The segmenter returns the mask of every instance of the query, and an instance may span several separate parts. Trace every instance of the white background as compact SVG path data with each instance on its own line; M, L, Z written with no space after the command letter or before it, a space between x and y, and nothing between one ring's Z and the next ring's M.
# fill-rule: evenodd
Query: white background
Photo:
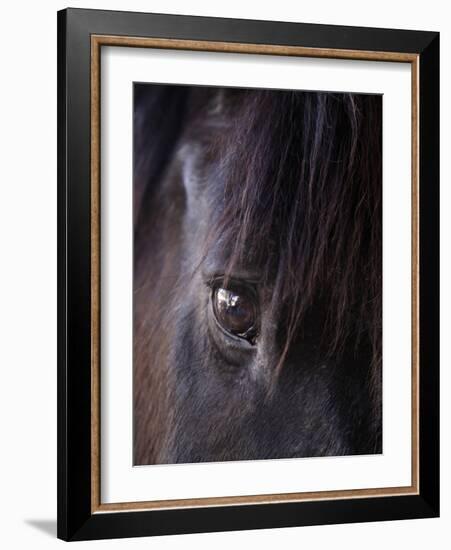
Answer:
M23 2L2 6L2 22L0 126L1 153L0 172L0 236L1 242L0 300L1 358L0 415L1 421L0 490L1 546L7 548L50 548L64 543L55 540L56 490L56 10L65 7L64 3L50 0L45 3ZM169 0L148 2L107 0L95 2L71 2L72 6L310 22L435 30L442 32L441 118L442 124L442 281L451 281L450 164L450 110L445 98L451 97L449 68L451 64L450 19L446 11L446 3L439 0L400 2L381 0L375 3L344 0L300 3L288 0L249 2L228 0L224 2ZM403 546L411 549L444 548L449 546L451 514L450 483L451 440L450 409L450 298L449 285L442 285L442 425L442 519L304 528L248 532L181 536L152 539L84 543L83 547L105 546L110 547L194 548L265 547L304 547L360 549Z
M102 47L101 176L102 293L101 300L101 503L190 498L407 486L411 484L411 290L410 286L411 222L411 68L408 64L253 55L163 51L150 49ZM288 89L328 90L383 94L383 425L383 455L278 460L269 460L198 464L132 467L132 288L133 284L132 253L133 228L132 199L132 167L132 81L243 86L278 87Z

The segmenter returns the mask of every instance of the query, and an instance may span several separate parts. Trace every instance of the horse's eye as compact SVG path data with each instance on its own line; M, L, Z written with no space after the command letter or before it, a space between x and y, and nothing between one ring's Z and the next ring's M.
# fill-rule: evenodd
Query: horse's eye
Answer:
M213 308L215 316L220 325L227 331L231 333L247 340L253 344L257 335L257 308L255 298L250 292L245 289L233 290L219 287L213 290Z

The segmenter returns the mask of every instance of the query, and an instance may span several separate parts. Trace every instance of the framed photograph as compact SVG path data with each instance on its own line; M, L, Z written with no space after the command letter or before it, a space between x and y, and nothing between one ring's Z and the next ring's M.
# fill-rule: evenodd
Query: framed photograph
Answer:
M59 203L58 537L75 540L433 517L439 515L439 249L439 34L431 32L71 9L58 12L58 199Z

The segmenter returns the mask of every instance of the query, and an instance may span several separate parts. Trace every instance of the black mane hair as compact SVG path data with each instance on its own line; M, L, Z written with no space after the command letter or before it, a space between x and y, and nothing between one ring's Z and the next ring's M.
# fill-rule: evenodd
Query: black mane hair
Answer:
M358 347L362 336L367 336L372 352L374 372L381 362L382 234L382 144L381 117L382 101L380 96L358 94L278 91L234 90L228 104L223 98L223 107L216 116L225 116L230 130L218 133L209 148L222 152L221 169L227 174L222 197L222 215L212 226L208 242L220 241L231 250L228 273L232 273L234 264L246 256L262 267L267 279L274 279L273 302L287 304L286 340L279 363L280 367L294 334L308 310L319 301L327 302L327 317L324 324L323 344L328 355L339 355L351 336Z

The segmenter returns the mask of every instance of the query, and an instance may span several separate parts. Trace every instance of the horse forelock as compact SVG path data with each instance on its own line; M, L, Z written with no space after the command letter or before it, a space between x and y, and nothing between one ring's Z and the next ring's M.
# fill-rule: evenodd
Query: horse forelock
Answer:
M274 302L284 303L287 322L286 341L281 353L279 369L291 341L309 309L322 299L328 302L323 339L327 355L340 355L351 334L357 343L361 335L367 335L373 350L373 363L379 365L381 352L381 97L332 93L249 91L234 91L230 109L221 94L222 112L214 111L215 124L221 130L209 134L207 149L216 153L216 170L220 170L222 186L216 193L217 205L212 209L208 245L219 242L230 253L225 277L231 276L244 259L258 265L265 281L271 281ZM227 125L217 123L220 116L227 117Z

